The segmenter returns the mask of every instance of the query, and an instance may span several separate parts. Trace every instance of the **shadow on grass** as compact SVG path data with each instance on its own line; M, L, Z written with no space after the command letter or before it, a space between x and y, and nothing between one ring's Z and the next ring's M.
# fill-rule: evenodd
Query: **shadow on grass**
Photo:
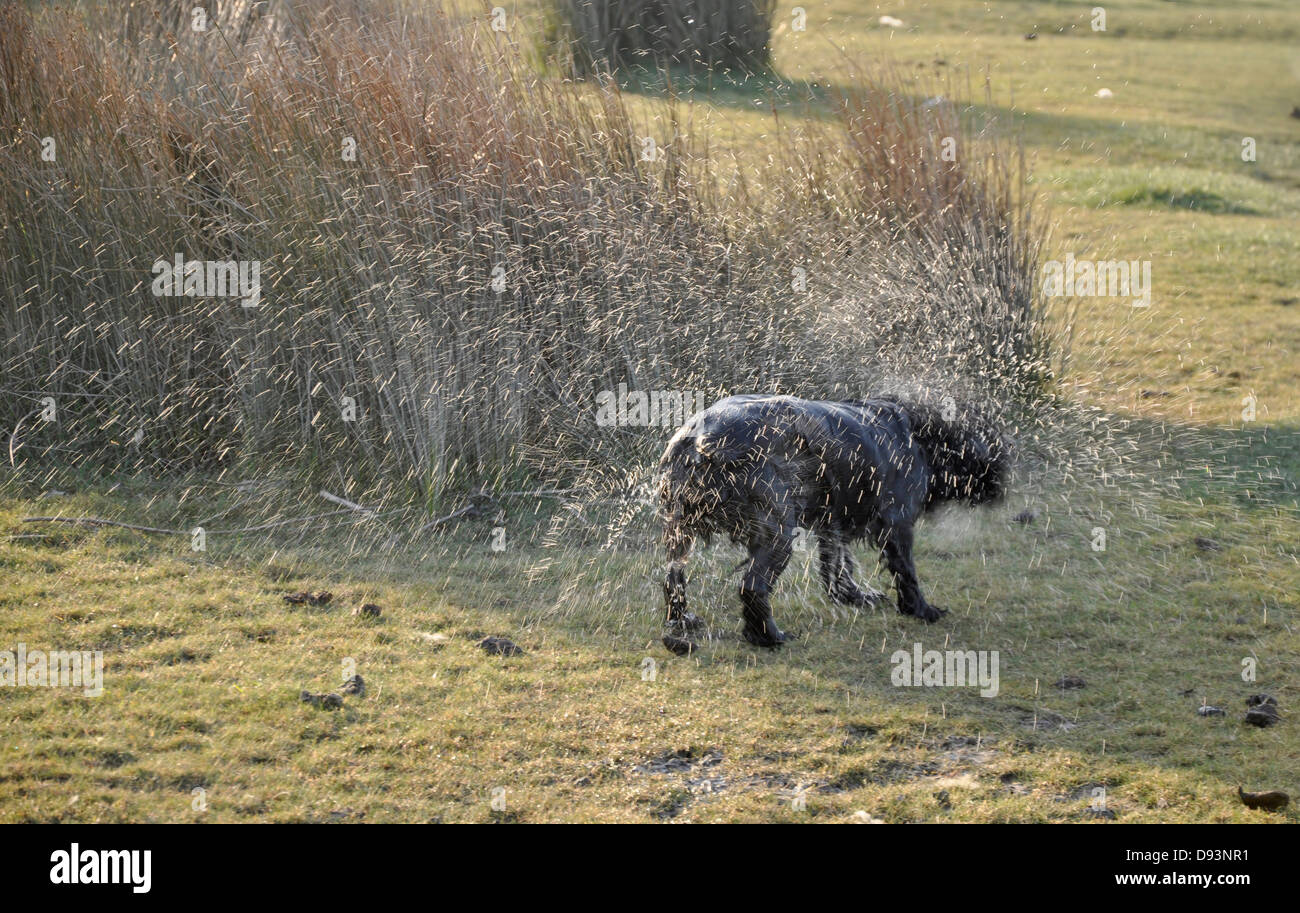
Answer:
M705 102L724 108L758 111L774 108L792 111L803 116L823 116L829 113L830 92L827 84L787 79L771 69L759 72L719 71L681 66L667 68L637 67L620 69L615 77L622 91L650 98Z
M1133 439L1149 463L1143 469L1150 473L1159 472L1175 483L1186 500L1204 499L1228 502L1239 508L1255 508L1271 512L1276 508L1300 510L1300 428L1283 425L1246 424L1234 427L1214 427L1148 419L1130 419L1130 429Z
M1184 209L1213 214L1231 214L1260 215L1259 210L1231 201L1219 194L1197 188L1180 190L1164 187L1141 186L1127 188L1102 200L1100 204L1140 205L1150 207L1162 206L1173 209Z
M973 103L961 105L962 118L975 130L1017 135L1030 147L1056 151L1064 144L1076 146L1079 151L1104 150L1109 165L1184 167L1221 170L1224 160L1218 146L1236 148L1240 137L1224 132L1212 136L1197 128L1174 129L1164 125L1120 122L1112 119L1020 110L997 104ZM796 117L819 119L830 117L832 100L852 94L856 87L842 81L791 80L772 70L755 73L728 71L719 72L682 66L666 69L651 67L629 68L619 71L616 77L622 90L647 97L706 103L730 110L760 112L774 110ZM1260 215L1259 209L1203 187L1166 185L1157 183L1124 187L1103 197L1095 206L1132 205L1194 211L1207 214ZM917 99L943 94L944 86L960 81L954 72L942 77L928 67L918 83ZM1275 174L1252 168L1242 173L1258 183L1300 187L1300 174ZM1171 156L1170 149L1179 149L1178 157ZM952 95L960 100L962 91Z

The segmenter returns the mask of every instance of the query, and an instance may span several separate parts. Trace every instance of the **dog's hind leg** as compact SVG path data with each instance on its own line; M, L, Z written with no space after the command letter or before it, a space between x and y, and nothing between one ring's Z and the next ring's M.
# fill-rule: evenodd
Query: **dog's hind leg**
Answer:
M686 582L685 570L693 542L691 535L674 532L668 536L668 568L664 583L664 591L667 610L666 624L669 629L685 632L695 631L702 627L702 620L686 609Z
M776 647L791 638L777 627L770 609L770 594L778 578L789 562L793 549L793 533L783 530L770 539L752 544L750 548L751 557L743 575L740 590L744 622L744 637L755 646Z
M837 534L825 533L819 537L820 576L828 596L836 603L855 606L860 606L883 598L883 594L869 587L862 589L855 580L856 563L846 543Z
M929 604L924 598L920 589L912 556L913 536L911 525L900 523L879 529L877 536L885 560L894 578L898 596L899 613L915 616L928 622L935 622L947 612Z

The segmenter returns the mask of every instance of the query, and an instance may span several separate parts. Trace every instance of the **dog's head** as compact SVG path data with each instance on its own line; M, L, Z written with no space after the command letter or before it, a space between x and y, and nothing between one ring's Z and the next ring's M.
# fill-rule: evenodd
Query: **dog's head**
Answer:
M964 455L959 455L960 472L959 476L964 482L964 500L974 505L994 503L1002 500L1005 495L1011 458L1011 442L1002 435L994 435L987 438L972 435L965 440Z
M924 452L933 476L929 500L931 504L943 501L960 501L975 505L994 503L1003 498L1007 487L1013 449L1012 441L990 420L974 408L967 407L954 419L946 419L937 409L914 404L905 404L913 431Z

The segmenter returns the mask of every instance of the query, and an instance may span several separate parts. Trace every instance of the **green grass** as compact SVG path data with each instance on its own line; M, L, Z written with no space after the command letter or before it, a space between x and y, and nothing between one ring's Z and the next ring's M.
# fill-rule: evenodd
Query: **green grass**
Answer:
M1241 722L1246 694L1269 690L1288 708L1300 691L1294 479L1234 501L1190 474L1184 498L1029 487L1010 503L986 512L955 511L922 524L918 560L928 592L952 614L927 628L882 609L853 614L833 608L816 590L811 555L799 554L778 591L776 612L801 638L780 652L755 651L735 640L734 549L718 544L698 557L691 597L722 638L690 658L671 657L658 643L658 557L642 528L620 547L602 550L592 541L549 546L531 503L511 505L506 550L491 550L489 524L475 522L392 554L364 555L354 544L387 538L363 524L312 530L311 545L212 536L204 553L190 551L188 538L20 524L20 518L51 512L51 500L8 499L0 526L50 536L0 544L0 628L4 642L105 651L105 696L92 700L58 689L4 689L10 731L0 788L4 820L577 821L845 820L859 810L886 821L1081 821L1098 785L1121 821L1271 821L1237 803L1233 788L1291 788L1300 764L1290 721L1260 731ZM967 688L895 688L888 656L919 641L928 649L998 650L1001 692L988 699ZM146 523L163 518L172 484L136 482L109 493L93 487L53 501L63 515L124 513ZM351 657L369 692L333 712L299 703L299 690L337 691ZM528 652L517 658L490 657L474 645L488 634L510 637ZM289 606L281 595L306 588L336 593L327 607ZM242 512L196 488L189 510L228 510L224 523L240 524ZM378 621L359 621L349 610L365 601L384 607ZM1186 466L1223 451L1218 441L1199 441ZM1110 531L1106 552L1091 550L1091 527L1100 522ZM1064 675L1082 676L1087 687L1066 692L1053 686ZM1202 700L1226 708L1226 718L1197 716ZM1244 657L1258 660L1257 682L1240 679ZM1030 526L1010 519L1027 504L1040 514ZM507 789L504 813L489 803L496 786ZM206 810L191 809L195 788L205 790ZM1201 550L1196 537L1214 537L1222 550ZM1272 447L1294 457L1295 436ZM647 657L657 665L654 681L642 680Z
M926 628L884 609L839 613L816 591L810 556L799 555L776 592L776 617L802 636L780 652L755 651L736 641L735 550L719 544L702 554L692 573L691 599L724 636L690 658L671 657L659 644L659 555L642 525L616 549L544 532L552 502L510 504L507 550L491 551L488 526L476 522L387 555L358 548L387 534L351 524L282 532L272 541L212 537L207 553L190 552L186 538L22 524L22 516L90 514L171 526L178 515L236 526L261 515L202 486L179 498L180 481L67 480L72 496L37 501L39 490L11 483L0 500L0 531L47 538L0 539L0 645L105 650L106 695L90 700L60 689L0 689L7 733L0 770L0 821L166 821L845 821L859 810L884 821L1084 821L1096 786L1119 821L1297 821L1244 809L1234 788L1300 790L1300 749L1293 709L1300 696L1300 527L1295 518L1300 459L1300 122L1287 115L1300 101L1300 15L1286 2L1238 4L1138 2L1111 9L1107 35L1087 32L1087 4L946 2L864 5L842 1L807 6L810 32L776 37L776 69L786 81L836 82L846 65L825 42L895 59L927 77L991 80L999 121L1023 135L1039 191L1054 207L1050 253L1153 260L1156 300L1142 312L1103 299L1078 302L1072 368L1063 383L1070 397L1134 419L1132 463L1115 455L1110 486L1025 482L1004 507L931 518L918 531L921 582L950 616ZM988 700L967 689L894 688L888 656L919 641L928 649L998 650L1002 689ZM745 155L760 155L772 120L759 107L772 86L693 92L689 114ZM369 688L336 712L299 703L299 690L337 690L349 656ZM1285 720L1262 731L1241 722L1245 696L1260 690L1278 696ZM528 651L517 659L488 656L474 645L486 634L509 636ZM324 609L287 605L282 593L329 588L337 599ZM1242 427L1241 397L1258 397L1258 423ZM1152 431L1164 420L1190 426L1157 444ZM350 616L363 600L385 608L376 622ZM1258 162L1240 161L1241 137L1257 138ZM874 26L883 13L908 23L894 34ZM1089 547L1094 525L1108 529L1106 552ZM1198 717L1202 700L1227 709L1226 717ZM1064 674L1083 677L1083 690L1054 688ZM1242 659L1257 660L1257 681L1242 681ZM1028 505L1040 515L1030 526L1010 519ZM505 810L490 805L495 788L505 788ZM641 677L647 656L657 665L653 682ZM783 117L818 116L791 103Z

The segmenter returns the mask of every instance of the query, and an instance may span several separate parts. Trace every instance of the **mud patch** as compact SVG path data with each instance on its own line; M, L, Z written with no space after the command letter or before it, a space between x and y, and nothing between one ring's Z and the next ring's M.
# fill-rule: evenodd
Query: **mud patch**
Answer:
M869 767L859 767L851 768L828 782L817 786L819 792L830 794L840 793L860 788L866 785L886 786L916 780L939 773L938 763L929 761L916 763L887 759L875 763Z
M710 768L722 763L723 755L720 750L711 748L697 754L693 749L687 748L667 752L653 759L633 767L633 772L645 774L672 774L689 772L698 768Z
M844 736L841 744L841 748L851 748L865 742L876 738L879 732L877 727L864 724L848 724L843 727Z
M1080 724L1062 715L1046 709L1039 709L1035 711L1021 711L1018 718L1020 724L1035 731L1056 731L1067 732L1078 728Z

